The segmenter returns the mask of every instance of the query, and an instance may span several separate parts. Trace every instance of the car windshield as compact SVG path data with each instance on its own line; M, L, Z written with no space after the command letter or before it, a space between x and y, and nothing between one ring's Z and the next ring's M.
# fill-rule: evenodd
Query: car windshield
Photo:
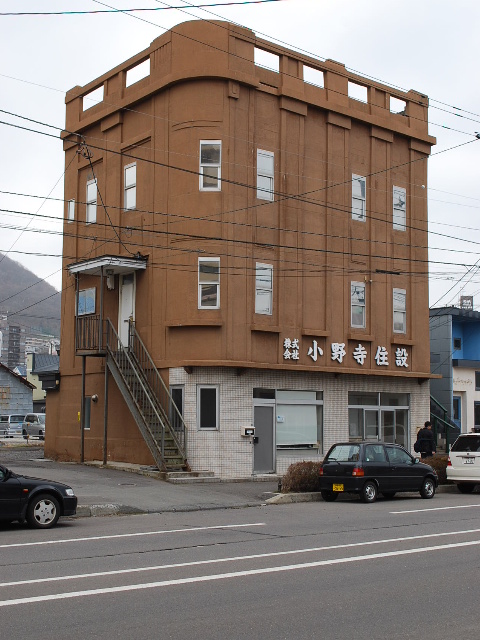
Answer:
M469 452L467 451L476 452L480 452L480 435L476 436L460 436L452 446L451 451L456 452Z
M360 454L360 445L353 445L343 444L341 445L335 445L326 457L325 461L350 462L354 462L359 460Z
M39 423L45 425L45 414L40 414L39 416L38 414L38 419Z

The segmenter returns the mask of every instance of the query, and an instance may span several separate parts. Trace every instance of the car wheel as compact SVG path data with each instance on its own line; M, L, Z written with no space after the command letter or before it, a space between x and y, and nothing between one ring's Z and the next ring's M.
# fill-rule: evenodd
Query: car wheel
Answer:
M338 493L336 493L332 491L326 490L321 490L321 495L324 501L328 502L332 502L336 500L338 497Z
M29 525L36 528L49 528L54 526L58 521L60 514L60 506L58 500L54 497L48 494L40 494L34 497L30 502L27 509L26 518Z
M368 503L374 503L377 498L378 491L377 486L373 481L367 481L363 487L361 494L361 498L363 502Z
M26 439L27 439L28 435L26 430L24 428L23 431L23 438Z
M432 478L428 477L424 479L422 486L420 490L420 494L422 498L427 499L433 498L435 494L435 484Z
M460 492L464 494L472 493L475 487L475 485L470 483L460 483L456 485L458 486L457 487Z
M396 492L394 491L390 491L386 492L382 492L382 495L387 499L392 499L396 494Z

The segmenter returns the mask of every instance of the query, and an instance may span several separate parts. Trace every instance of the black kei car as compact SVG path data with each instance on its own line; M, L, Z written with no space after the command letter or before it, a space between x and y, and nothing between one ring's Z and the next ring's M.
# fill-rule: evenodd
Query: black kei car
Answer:
M76 514L77 498L72 488L62 483L34 478L17 474L5 467L0 465L0 520L8 522L18 521L22 522L26 520L31 527L47 529L55 525L60 516L71 516Z
M347 442L334 444L325 457L319 472L321 495L325 501L335 501L341 493L352 493L359 494L363 502L373 503L380 492L385 498L393 498L397 492L419 492L423 499L433 498L438 484L438 478L435 469L413 457L401 446L377 441L365 441L363 442Z

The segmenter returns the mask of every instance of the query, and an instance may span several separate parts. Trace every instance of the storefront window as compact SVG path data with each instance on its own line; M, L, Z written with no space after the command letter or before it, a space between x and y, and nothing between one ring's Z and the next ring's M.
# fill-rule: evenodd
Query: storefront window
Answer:
M322 448L323 430L323 392L282 390L276 392L276 444L278 449L291 448Z
M407 446L408 442L409 418L409 394L379 393L367 393L349 392L349 437L350 441L367 440L381 440Z

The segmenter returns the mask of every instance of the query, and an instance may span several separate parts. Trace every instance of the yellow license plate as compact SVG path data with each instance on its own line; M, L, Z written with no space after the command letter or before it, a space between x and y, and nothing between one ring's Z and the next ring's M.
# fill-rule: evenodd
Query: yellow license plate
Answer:
M344 485L342 484L333 484L333 491L336 492L343 492L344 490Z

